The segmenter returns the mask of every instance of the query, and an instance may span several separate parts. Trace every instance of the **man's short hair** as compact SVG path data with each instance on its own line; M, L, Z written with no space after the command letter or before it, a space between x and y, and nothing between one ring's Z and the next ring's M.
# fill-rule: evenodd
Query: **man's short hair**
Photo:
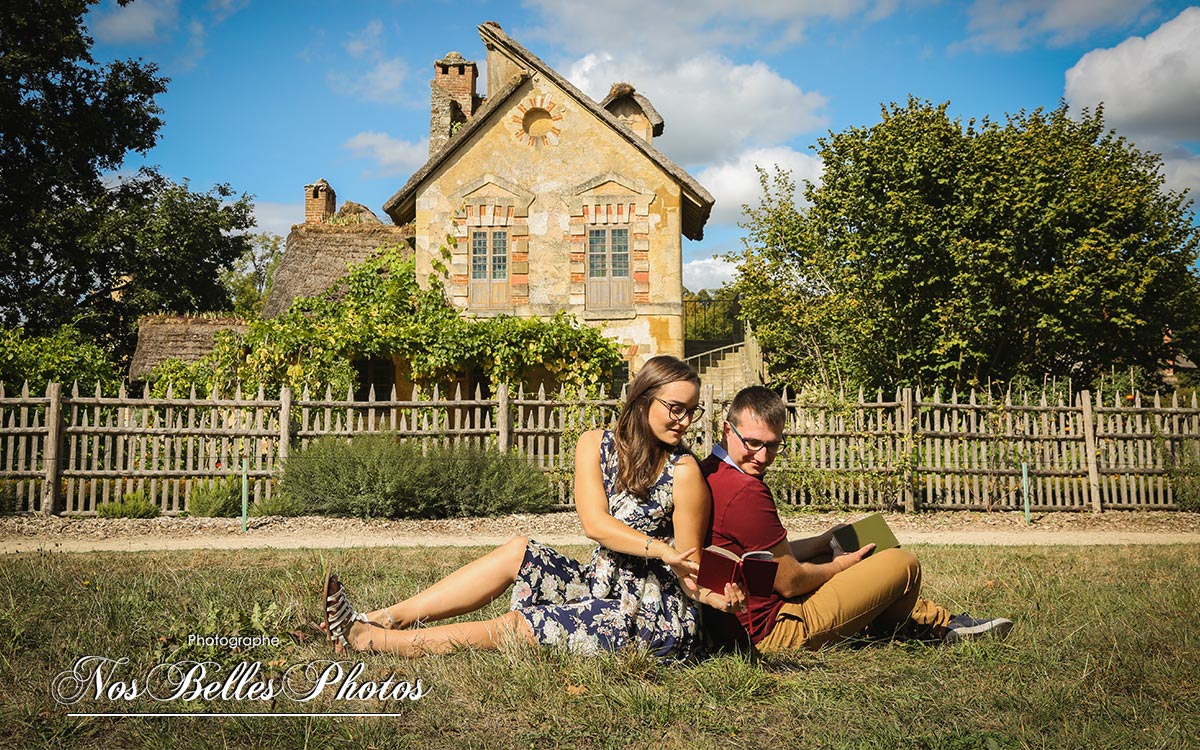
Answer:
M731 403L725 419L735 426L739 426L743 412L749 412L779 432L783 432L786 424L787 414L786 405L778 394L763 386L750 386L738 392Z

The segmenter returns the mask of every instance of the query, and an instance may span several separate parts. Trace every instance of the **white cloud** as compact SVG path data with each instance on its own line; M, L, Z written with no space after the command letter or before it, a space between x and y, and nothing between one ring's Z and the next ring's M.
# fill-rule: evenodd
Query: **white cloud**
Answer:
M732 262L717 258L708 258L684 262L682 270L683 286L691 291L696 292L702 289L714 290L733 280L736 274L736 266Z
M254 205L254 214L257 224L253 232L267 232L276 234L286 237L293 225L304 222L304 202L293 203L257 202Z
M826 125L827 119L821 111L828 100L819 93L805 92L762 62L739 65L718 54L708 52L667 67L657 66L645 58L630 56L619 58L603 53L589 55L570 66L565 76L595 99L603 99L613 82L628 81L650 100L665 120L664 135L655 142L656 147L684 166L732 158L747 147L774 145Z
M387 57L385 53L384 24L377 19L370 21L363 30L349 35L343 46L350 57L368 63L369 68L351 73L342 71L329 73L327 83L335 92L355 96L369 101L391 103L398 101L409 71L407 63L401 57Z
M97 40L106 43L122 43L155 40L176 27L179 13L178 0L139 0L122 7L113 0L108 0L104 5L96 9L88 25Z
M1092 107L1103 101L1106 121L1115 127L1130 134L1161 140L1200 140L1200 32L1200 6L1186 10L1145 37L1132 37L1113 48L1096 50L1085 55L1066 74L1065 96L1075 107Z
M1165 180L1165 186L1169 189L1181 192L1185 190L1189 191L1189 197L1195 200L1200 199L1200 155L1191 153L1180 149L1164 155L1163 171Z
M602 49L622 55L630 53L653 56L655 64L671 64L694 56L704 50L725 46L749 47L794 45L803 41L809 22L825 19L841 20L861 14L869 21L879 20L894 11L897 0L756 0L752 2L732 3L727 0L693 0L689 2L647 2L643 0L608 0L600 6L591 0L531 0L525 4L536 7L545 24L529 35L571 48L589 51Z
M1055 46L1065 45L1085 38L1094 32L1103 29L1121 28L1137 21L1153 4L1155 0L976 0L968 11L968 31L972 34L961 46L976 48L997 48L1004 51L1015 51L1043 41Z
M210 0L208 8L213 14L213 23L217 25L249 5L250 0Z
M372 176L408 175L427 162L429 145L428 138L415 142L401 141L381 132L366 131L356 134L343 145L354 153L356 157L373 160L379 167L378 171L370 172Z
M350 35L344 46L347 52L353 57L360 58L370 54L378 54L381 45L383 30L383 23L375 18L360 32Z
M188 41L181 54L179 64L182 69L187 70L195 68L207 52L205 45L206 35L206 28L200 21L191 21L188 25Z
M751 150L743 153L733 161L705 168L696 175L697 180L713 193L716 202L710 221L715 224L731 224L739 222L743 217L742 206L748 204L756 207L762 194L757 167L773 172L776 165L790 171L797 185L797 202L800 203L804 180L819 183L823 166L819 158L784 147L776 147Z

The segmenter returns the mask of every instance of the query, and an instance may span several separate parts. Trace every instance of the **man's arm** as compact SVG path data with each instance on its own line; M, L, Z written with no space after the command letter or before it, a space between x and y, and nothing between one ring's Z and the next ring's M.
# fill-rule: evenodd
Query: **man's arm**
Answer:
M789 543L792 555L797 561L807 561L820 556L829 556L833 554L830 545L833 536L832 529L824 533L816 536L794 540Z
M826 535L790 542L783 540L769 550L778 564L773 588L784 598L792 598L814 591L838 573L850 567L860 561L874 549L874 544L867 545L856 552L839 555L826 563L814 563L798 560L793 553L793 545L798 545L802 552L815 545L814 540L818 540ZM825 551L829 550L826 539ZM806 560L816 555L807 555Z

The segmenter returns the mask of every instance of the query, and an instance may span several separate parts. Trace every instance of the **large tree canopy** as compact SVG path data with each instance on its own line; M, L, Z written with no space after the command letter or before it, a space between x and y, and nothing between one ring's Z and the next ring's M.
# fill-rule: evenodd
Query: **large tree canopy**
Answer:
M145 312L214 310L228 305L228 295L218 281L218 270L244 253L248 243L236 233L252 225L249 199L222 185L198 195L148 169L116 182L110 175L130 152L146 153L154 144L162 122L153 97L165 91L166 81L152 64L128 60L98 65L90 53L92 41L83 31L83 15L90 3L83 0L9 0L0 11L0 190L6 210L0 226L0 325L23 327L30 334L46 333L73 321L83 333L102 336L106 346L120 357L132 352L135 320Z
M833 133L817 142L825 170L820 186L808 184L803 192L811 208L796 209L794 184L786 173L762 174L764 200L748 211L747 236L736 283L748 321L754 326L777 374L793 384L966 387L1019 378L1069 377L1085 385L1109 366L1158 369L1176 347L1196 353L1196 323L1200 318L1200 285L1195 268L1198 238L1186 196L1163 190L1159 155L1143 152L1105 128L1100 109L1072 120L1064 103L1054 110L1009 115L1004 123L950 120L946 106L910 99L905 106L884 107L880 124Z

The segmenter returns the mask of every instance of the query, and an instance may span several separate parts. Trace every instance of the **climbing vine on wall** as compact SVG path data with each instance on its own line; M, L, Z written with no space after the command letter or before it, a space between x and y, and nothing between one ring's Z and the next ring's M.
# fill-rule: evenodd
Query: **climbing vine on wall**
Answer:
M177 395L194 386L198 392L231 393L239 384L244 392L256 392L260 386L271 395L285 385L295 390L346 392L357 384L353 361L365 357L395 357L408 363L415 382L439 383L470 372L480 373L493 383L516 383L537 369L546 371L564 385L593 388L604 383L621 361L615 341L561 313L548 321L507 316L478 320L463 319L445 299L440 282L431 277L430 288L422 290L416 282L414 262L397 247L386 247L369 260L351 268L347 277L330 291L318 296L297 299L286 312L274 318L253 320L244 333L221 331L213 351L194 365L167 359L147 377L152 394L162 396L170 386Z

